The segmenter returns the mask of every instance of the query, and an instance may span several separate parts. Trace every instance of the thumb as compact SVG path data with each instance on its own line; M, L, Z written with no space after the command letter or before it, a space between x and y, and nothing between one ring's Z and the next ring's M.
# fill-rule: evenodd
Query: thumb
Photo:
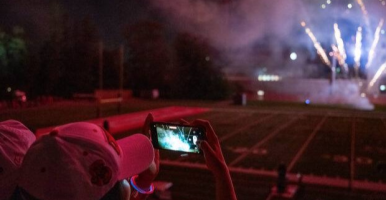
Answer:
M214 164L215 161L218 160L218 159L215 152L211 147L207 141L202 141L200 145L201 148L203 152L206 159L207 165L212 164Z
M154 161L157 167L158 169L159 167L159 163L160 159L159 150L158 149L154 149Z
M153 115L150 113L149 113L146 118L144 124L142 128L142 133L146 135L147 136L149 136L150 132L150 125L153 121Z
M204 141L201 144L201 148L204 153L205 161L206 159L206 164L209 170L213 173L215 177L221 177L223 174L224 170L226 170L226 165L224 161L220 158L219 158L215 152L211 147L208 142Z

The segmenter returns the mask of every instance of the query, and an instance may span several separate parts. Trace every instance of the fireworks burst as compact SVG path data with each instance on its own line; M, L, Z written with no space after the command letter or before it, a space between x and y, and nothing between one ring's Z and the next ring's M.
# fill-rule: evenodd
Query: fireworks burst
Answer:
M331 68L331 64L326 53L320 44L317 40L315 36L310 29L311 28L306 28L305 31L309 36L313 42L318 54L326 65Z
M356 35L355 51L354 54L355 67L358 68L360 67L360 60L362 52L362 28L360 27L358 27Z
M340 65L345 65L345 61L347 56L345 51L344 44L343 39L342 41L341 33L340 31L337 23L334 23L334 28L335 38L336 40L339 53L341 55L341 59L339 61Z
M357 0L357 2L359 5L364 16L365 22L368 28L369 26L370 28L369 16L368 18L368 13L364 4L362 0Z
M385 71L386 67L386 61L378 70L371 81L370 82L368 86L369 89L373 87L374 85L383 73Z
M381 19L376 30L374 35L374 39L370 49L369 51L368 62L366 65L366 68L368 68L370 67L375 56L375 50L379 41L381 31L384 21L385 20Z

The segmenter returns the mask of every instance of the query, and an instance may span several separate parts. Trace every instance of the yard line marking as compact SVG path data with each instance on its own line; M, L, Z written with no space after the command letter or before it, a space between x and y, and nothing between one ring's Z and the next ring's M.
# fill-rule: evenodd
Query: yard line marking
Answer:
M311 134L307 139L306 141L298 152L292 160L290 164L288 165L287 170L287 171L291 171L295 164L299 159L301 157L305 150L316 134L320 129L325 122L328 116L329 115L325 115L321 121L320 121Z
M242 114L243 115L240 115L235 118L228 119L224 120L220 120L220 123L231 123L236 121L240 119L245 117L249 117L253 115L255 113L248 113L246 116ZM182 157L180 157L175 160L180 161L181 161L185 158L181 156ZM220 114L222 113L218 113L216 114ZM256 122L257 121L253 122L256 123ZM236 131L239 132L239 130ZM227 135L223 136L226 137L226 136ZM215 125L214 123L213 125Z
M210 114L210 115L204 118L201 119L211 119L216 118L221 115L223 114L219 112L212 112L208 114ZM186 116L189 117L194 117L194 115L190 116Z
M267 135L267 136L256 144L246 152L241 155L234 160L234 161L229 164L229 166L233 166L240 161L246 157L255 149L259 147L270 139L276 135L281 131L286 128L297 120L298 120L298 117L295 117L290 120L275 130Z
M213 125L225 123L231 123L236 121L240 119L245 117L249 117L253 115L253 113L249 113L245 115L242 115L244 114L238 116L235 118L228 119L216 121L218 122L215 124L211 124ZM179 161L182 161L184 158L185 157L181 156L177 159L175 160ZM215 115L212 116L216 116L222 113L218 113ZM219 122L221 123L218 123Z
M330 177L324 177L312 175L303 175L302 183L306 184L319 185L324 186L340 188L348 188L349 180L340 178ZM268 177L277 178L277 170L259 170L250 168L228 167L229 171L232 173L237 173ZM353 188L355 189L368 191L385 192L386 190L386 184L377 182L360 181L356 180L353 183ZM160 160L161 165L178 167L204 170L208 170L206 164L200 163L181 162L169 160ZM287 179L291 182L298 182L297 174L293 173L287 173Z
M273 196L271 192L268 197L267 196L266 200L271 200Z
M226 124L236 122L236 121L241 119L243 118L250 117L254 114L256 113L243 113L241 114L237 113L235 117L233 117L222 119L217 121L216 124ZM221 114L223 113L218 113Z
M239 129L226 135L225 135L218 140L221 142L222 142L237 134L246 130L253 126L254 126L262 122L272 118L273 117L279 113L274 113L259 119L249 124L248 124L242 128Z
M352 122L351 135L351 153L350 168L350 172L349 189L352 190L353 188L353 182L355 174L355 134L356 128L355 124L356 122L356 118L354 117Z
M269 113L278 112L276 111L271 111L273 110L267 111L258 110L252 109L248 109L232 108L225 107L223 108L212 108L213 111L233 113L262 113L266 114Z
M386 124L385 119L380 119L382 122L385 128L386 128Z

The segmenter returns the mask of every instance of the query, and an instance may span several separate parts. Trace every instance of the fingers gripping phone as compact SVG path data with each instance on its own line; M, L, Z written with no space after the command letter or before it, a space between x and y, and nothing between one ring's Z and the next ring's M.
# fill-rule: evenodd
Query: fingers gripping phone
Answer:
M205 128L201 127L186 125L181 125L169 123L158 122L154 122L150 124L151 130L152 141L154 148L170 150L188 153L195 153L202 154L201 150L197 144L201 141L206 140Z

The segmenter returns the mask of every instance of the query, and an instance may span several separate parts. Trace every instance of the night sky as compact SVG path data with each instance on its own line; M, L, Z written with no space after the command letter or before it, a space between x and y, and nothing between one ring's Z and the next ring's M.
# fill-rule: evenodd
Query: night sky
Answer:
M147 1L127 0L46 0L34 0L30 1L20 0L2 0L0 8L0 27L4 29L9 29L14 26L22 26L25 30L29 38L34 42L38 43L49 35L49 28L52 23L52 19L55 14L60 13L67 14L72 20L80 20L85 17L89 17L97 25L100 35L108 46L113 47L124 42L122 35L122 31L125 26L133 23L139 20L149 18L156 20L160 18L153 9L150 8Z
M318 40L328 47L334 38L332 23L337 22L343 27L342 34L345 34L345 24L340 21L346 21L353 24L349 32L352 36L359 25L364 26L364 16L356 0L330 0L330 5L326 4L327 0L235 0L224 3L224 0L28 0L0 0L0 28L8 29L16 25L20 25L26 30L26 34L33 44L40 44L49 36L50 28L53 24L54 15L67 14L72 20L80 20L85 17L89 17L97 26L101 37L108 48L112 49L125 42L122 33L126 26L144 19L161 22L171 33L186 32L206 38L216 48L223 51L224 55L232 69L238 69L242 67L254 70L271 66L278 66L275 59L273 63L267 62L263 65L256 60L256 47L259 43L269 41L269 48L276 58L282 58L282 47L301 48L306 47L315 58L316 52L311 41L299 23L304 20L313 31ZM386 17L386 0L365 1L369 13L370 27L364 27L374 32L379 20ZM352 4L352 9L347 9L347 4ZM304 63L296 63L296 65L304 65Z
M202 34L210 39L218 46L228 40L231 46L238 48L247 46L265 35L273 35L280 38L294 28L292 24L299 24L301 20L313 22L313 26L322 30L326 30L326 17L345 15L344 8L347 3L352 3L356 14L349 18L360 20L362 14L355 0L332 0L331 8L321 9L319 5L326 4L324 0L313 1L305 0L278 0L273 2L268 0L247 0L229 1L229 7L219 2L221 0L199 0L195 1L183 0L174 1L170 0L28 0L0 0L0 28L9 28L16 25L24 27L28 35L34 39L40 40L47 37L53 16L58 13L67 14L71 18L79 20L87 16L97 25L101 35L107 44L116 45L123 42L122 29L127 25L146 18L153 20L161 21L169 27L181 30L185 30ZM386 11L378 0L366 1L366 5L371 14L375 16ZM374 18L374 23L378 22L381 15Z

